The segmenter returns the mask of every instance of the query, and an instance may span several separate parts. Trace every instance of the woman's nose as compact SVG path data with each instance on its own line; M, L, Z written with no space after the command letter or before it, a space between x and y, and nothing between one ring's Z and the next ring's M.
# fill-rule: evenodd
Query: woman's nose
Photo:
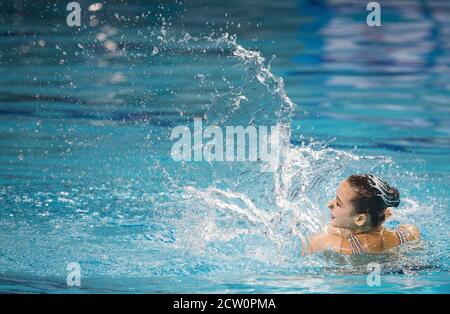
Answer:
M329 201L327 205L328 207L328 208L332 209L334 206L333 201Z

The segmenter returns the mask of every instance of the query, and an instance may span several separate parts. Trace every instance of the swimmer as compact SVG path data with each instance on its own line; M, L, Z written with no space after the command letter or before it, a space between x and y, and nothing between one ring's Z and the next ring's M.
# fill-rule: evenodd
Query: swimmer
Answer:
M369 174L351 175L341 182L337 190L335 199L328 203L331 221L325 232L311 237L306 251L308 254L329 250L344 254L382 253L406 242L420 240L420 234L417 227L407 224L400 225L397 229L391 230L384 228L383 224L388 217L392 215L392 207L398 207L400 203L399 191L379 178Z

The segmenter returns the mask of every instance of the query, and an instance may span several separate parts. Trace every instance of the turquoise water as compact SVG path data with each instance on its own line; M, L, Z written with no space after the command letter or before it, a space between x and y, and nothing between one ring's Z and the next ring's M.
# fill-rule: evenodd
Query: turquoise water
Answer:
M448 244L450 161L450 67L450 4L446 1L382 1L382 27L370 29L365 23L367 13L364 1L251 1L154 3L109 1L97 12L88 12L89 2L82 1L82 28L67 27L65 4L40 1L0 1L0 231L0 292L84 293L89 292L213 292L256 293L277 292L384 293L448 293L450 289ZM415 223L422 231L422 242L384 255L345 257L329 254L301 257L301 246L307 236L327 224L326 200L332 198L338 182L350 173L375 172L400 189L402 201L388 225L394 227L400 223ZM171 130L178 125L192 126L193 117L204 117L204 125L278 125L291 132L277 172L261 172L259 162L175 162L171 157ZM66 265L77 261L81 268L81 287L66 286ZM381 286L367 285L368 263L381 264Z

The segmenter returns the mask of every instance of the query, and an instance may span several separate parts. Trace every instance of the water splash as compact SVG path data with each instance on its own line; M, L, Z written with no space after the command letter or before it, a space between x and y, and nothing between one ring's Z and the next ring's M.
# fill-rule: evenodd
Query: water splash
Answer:
M290 258L299 258L308 236L313 232L319 231L325 224L323 209L327 193L334 189L344 172L359 167L373 169L379 166L392 163L389 158L360 156L347 152L331 149L317 143L296 147L291 144L291 122L295 112L296 106L287 95L283 79L274 75L259 51L247 50L236 42L236 37L225 34L220 37L193 37L187 34L178 42L187 45L193 42L198 45L202 43L211 45L208 49L220 47L239 62L239 67L245 71L244 84L240 85L236 94L236 86L232 85L229 92L214 96L214 100L207 109L206 114L208 121L215 123L239 122L256 123L270 121L265 115L257 115L264 111L274 118L272 122L282 129L281 159L276 170L269 174L260 172L258 164L239 165L238 172L233 165L213 164L204 165L194 169L189 165L184 170L203 174L208 167L214 168L209 181L204 188L197 184L190 184L185 189L180 181L177 186L186 197L187 203L177 203L187 221L202 219L206 222L200 226L200 232L191 230L179 233L177 238L190 248L193 242L200 249L197 254L205 254L208 245L216 245L219 239L226 242L239 237L241 247L251 243L256 246L254 235L258 236L264 245L268 245L268 240L277 250L276 260L281 263ZM253 94L245 96L241 95L262 86L262 96L267 98L257 110L251 111L248 107L254 108ZM273 256L267 253L265 262L273 261ZM236 106L236 100L244 97L246 101ZM208 215L201 219L199 212ZM225 102L217 101L224 98ZM247 241L242 237L249 237Z

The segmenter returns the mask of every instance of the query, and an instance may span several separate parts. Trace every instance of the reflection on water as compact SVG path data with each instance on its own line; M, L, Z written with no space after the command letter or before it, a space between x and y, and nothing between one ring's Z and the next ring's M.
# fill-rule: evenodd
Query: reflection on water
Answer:
M445 280L448 261L447 235L449 190L449 62L450 5L445 1L382 1L382 28L369 28L365 23L367 12L361 1L235 1L198 1L154 2L143 4L136 2L108 1L104 6L87 9L92 3L79 0L84 12L81 29L67 28L65 3L50 4L44 1L13 1L0 3L0 204L4 209L0 214L0 282L7 291L64 291L66 263L79 260L85 280L84 291L221 291L225 292L310 291L342 292L371 291L365 284L364 261L335 260L321 256L300 258L301 241L326 223L325 203L342 177L354 172L376 172L401 189L403 202L391 225L406 221L419 224L426 244L407 253L401 250L398 257L381 257L386 284L381 291L448 291ZM291 125L291 146L285 151L283 168L274 174L258 173L259 165L241 164L174 163L170 158L170 130L177 125L188 125L200 115L211 124L237 125L250 123Z
M446 1L403 1L382 3L382 27L369 28L363 23L364 15L360 1L329 1L327 6L323 8L323 3L317 4L329 18L325 20L318 20L304 28L300 27L300 39L306 42L306 47L315 47L301 50L296 59L299 64L296 69L289 70L286 80L298 85L298 89L294 89L291 84L287 84L290 95L297 95L309 115L301 117L308 126L314 124L314 130L302 129L303 136L307 132L316 137L323 132L325 137L329 137L329 128L338 127L336 120L343 120L342 126L350 122L354 128L337 128L338 141L366 147L370 139L373 149L378 147L378 142L392 145L393 150L416 150L421 153L430 154L446 154L449 141L449 121L448 116L449 86L447 82L449 73L448 39L450 9ZM435 143L424 150L418 142ZM311 36L311 32L320 35L320 46L317 48L317 37ZM373 128L379 128L374 135ZM317 124L317 117L322 121Z

